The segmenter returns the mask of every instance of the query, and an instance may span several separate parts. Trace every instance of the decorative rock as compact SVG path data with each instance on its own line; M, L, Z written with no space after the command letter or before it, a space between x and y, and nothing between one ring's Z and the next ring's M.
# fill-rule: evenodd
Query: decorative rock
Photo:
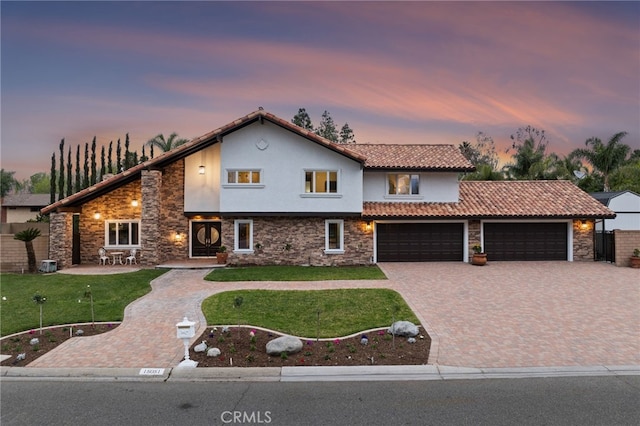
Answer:
M396 336L409 337L413 337L418 335L419 331L418 327L414 324L408 321L398 321L393 323L389 329L389 333L390 333Z
M78 336L82 336L84 333L85 332L81 329L77 329L79 330L76 330L75 335Z
M367 345L368 343L368 338L365 336L363 336L360 341L361 344L363 345Z
M216 357L220 355L221 353L220 349L218 348L209 348L207 352L207 357Z
M279 355L283 352L290 354L297 353L302 349L303 345L302 341L296 337L290 336L282 336L270 341L266 345L266 350L267 354L272 355Z
M26 353L21 353L16 356L16 361L21 361L25 359L26 359Z
M407 342L411 344L416 343L416 339L413 337L411 337L407 339Z
M222 333L228 333L229 331L229 327L226 326L222 328Z
M202 341L202 342L194 347L194 352L204 352L207 350L207 346L206 341Z
M37 338L32 338L30 341L30 345L32 346L39 345L39 339Z

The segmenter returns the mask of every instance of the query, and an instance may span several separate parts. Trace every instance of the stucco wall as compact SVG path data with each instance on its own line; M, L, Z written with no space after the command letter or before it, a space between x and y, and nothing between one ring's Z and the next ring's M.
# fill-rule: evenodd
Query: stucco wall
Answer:
M25 242L13 239L16 233L28 228L36 228L41 230L41 235L32 241L36 257L36 261L39 268L41 260L49 259L49 224L45 223L21 223L19 224L4 224L3 229L3 234L0 235L0 270L3 272L17 272L28 271L28 262Z

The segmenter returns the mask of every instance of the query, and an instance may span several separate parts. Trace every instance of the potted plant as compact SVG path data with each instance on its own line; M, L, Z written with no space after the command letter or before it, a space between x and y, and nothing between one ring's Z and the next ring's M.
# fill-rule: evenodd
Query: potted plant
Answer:
M474 265L482 266L486 264L487 260L487 254L482 251L482 247L478 244L477 244L472 247L474 254L473 252L471 263Z
M636 248L635 250L634 248L633 254L630 258L630 266L633 268L640 268L640 248Z
M228 255L226 245L225 247L224 245L219 248L217 254L216 252L217 263L220 264L225 264L227 261Z

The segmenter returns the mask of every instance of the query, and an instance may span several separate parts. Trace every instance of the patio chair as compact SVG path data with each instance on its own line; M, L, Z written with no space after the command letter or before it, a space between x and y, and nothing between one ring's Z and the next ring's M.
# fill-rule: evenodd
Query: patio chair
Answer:
M99 264L101 265L105 265L110 263L110 260L105 249L102 247L98 250L99 256Z
M130 251L130 255L126 257L125 262L125 264L137 264L136 256L137 250L138 249L131 249Z

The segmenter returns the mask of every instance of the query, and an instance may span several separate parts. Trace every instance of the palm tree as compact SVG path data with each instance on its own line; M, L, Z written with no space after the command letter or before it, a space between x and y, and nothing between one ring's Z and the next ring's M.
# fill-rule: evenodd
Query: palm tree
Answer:
M159 134L150 140L145 144L153 147L157 147L164 152L167 152L189 141L188 139L180 138L179 139L177 133L173 132L165 141L164 134Z
M586 140L585 145L588 147L574 150L572 154L579 158L585 159L592 167L603 175L604 181L604 191L610 191L609 178L610 174L624 163L628 154L630 153L631 149L628 145L621 143L621 139L627 135L627 132L619 132L612 136L605 146L598 137L593 137Z
M36 264L36 259L35 252L32 241L36 238L41 235L40 230L35 228L29 228L15 234L14 239L19 240L25 242L28 260L28 266L29 272L33 273L37 273Z

